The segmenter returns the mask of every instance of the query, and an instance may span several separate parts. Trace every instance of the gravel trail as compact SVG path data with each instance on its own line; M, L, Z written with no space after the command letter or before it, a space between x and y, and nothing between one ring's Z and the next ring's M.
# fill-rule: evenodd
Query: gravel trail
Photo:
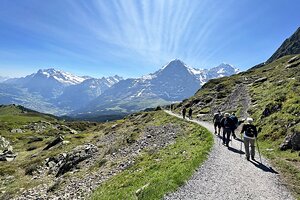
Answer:
M285 186L280 180L279 174L270 165L266 159L262 158L262 164L259 163L259 156L257 151L255 157L257 161L249 161L245 160L244 147L243 145L241 150L241 142L237 140L230 141L229 147L223 146L221 140L218 136L214 136L214 145L209 157L206 161L185 184L176 191L165 196L164 199L169 200L181 200L185 199L189 200L204 199L244 199L267 200L290 200L295 199ZM214 129L213 124L206 122L194 120L190 120L208 129L213 135ZM167 110L166 112L174 116L181 117ZM239 136L239 132L235 135Z

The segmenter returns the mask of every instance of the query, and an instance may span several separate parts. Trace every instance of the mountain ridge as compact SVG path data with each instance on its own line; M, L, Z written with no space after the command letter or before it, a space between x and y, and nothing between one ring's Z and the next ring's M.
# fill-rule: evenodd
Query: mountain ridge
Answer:
M222 64L214 68L208 70L196 69L190 67L182 61L178 59L174 59L160 69L153 73L140 77L141 78L128 79L121 81L114 85L108 90L88 104L85 108L78 110L73 113L76 117L76 112L81 114L94 112L95 113L105 113L112 109L114 113L130 113L150 107L154 107L161 105L169 104L171 102L182 100L192 95L208 80L212 78L222 77L226 75L230 75L239 71L239 70L228 64ZM145 107L144 102L148 102L147 107ZM227 71L230 67L231 71ZM221 72L220 69L224 69Z
M119 113L115 110L122 110L121 114L142 110L148 107L155 107L159 105L164 105L173 101L179 101L195 93L208 79L231 75L231 73L236 73L237 69L230 65L225 66L223 63L224 70L214 70L215 68L205 70L192 68L188 66L181 60L175 59L155 72L136 78L132 78L124 79L117 75L109 77L95 78L88 76L79 76L66 72L52 68L38 70L37 72L21 78L12 78L4 81L0 87L0 103L8 104L13 103L22 104L30 108L36 109L42 112L48 112L58 115L64 115L77 112L79 113L92 102L97 102L96 99L106 92L106 96L102 96L102 105L105 109L96 109L103 111L101 114L105 115ZM96 103L85 113L92 113L96 107L100 106ZM115 106L111 104L111 101L115 102ZM31 101L36 103L30 105ZM121 81L124 83L117 84ZM181 85L177 85L180 81ZM121 87L118 89L114 88Z

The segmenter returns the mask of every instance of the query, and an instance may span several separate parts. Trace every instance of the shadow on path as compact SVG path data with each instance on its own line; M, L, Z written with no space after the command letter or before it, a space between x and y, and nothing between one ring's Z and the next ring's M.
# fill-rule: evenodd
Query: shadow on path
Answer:
M273 174L278 174L277 170L276 172L272 167L269 167L255 160L256 161L250 160L250 162L258 168L259 168L264 171L266 172L275 173Z
M246 153L241 150L239 150L229 146L228 149L229 150L235 153L241 154L245 154Z

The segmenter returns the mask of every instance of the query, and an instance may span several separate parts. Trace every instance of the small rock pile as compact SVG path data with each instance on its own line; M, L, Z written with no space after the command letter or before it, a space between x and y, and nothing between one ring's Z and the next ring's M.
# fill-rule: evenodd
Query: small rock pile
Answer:
M14 160L17 155L17 153L14 153L12 146L11 146L9 141L7 141L4 137L0 136L0 161L10 161Z
M58 155L54 157L47 158L45 161L45 164L39 171L40 174L53 174L57 177L58 177L73 169L75 169L79 163L85 160L94 156L98 150L98 149L99 148L92 144L87 144L79 146L78 146L70 152L68 153L63 153Z

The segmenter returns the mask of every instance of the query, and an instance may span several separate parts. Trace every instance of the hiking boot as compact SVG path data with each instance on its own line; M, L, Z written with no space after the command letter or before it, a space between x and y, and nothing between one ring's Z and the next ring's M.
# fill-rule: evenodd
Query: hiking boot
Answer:
M247 161L251 160L249 158L249 156L246 157Z
M255 160L254 156L251 156L251 159L254 160Z

